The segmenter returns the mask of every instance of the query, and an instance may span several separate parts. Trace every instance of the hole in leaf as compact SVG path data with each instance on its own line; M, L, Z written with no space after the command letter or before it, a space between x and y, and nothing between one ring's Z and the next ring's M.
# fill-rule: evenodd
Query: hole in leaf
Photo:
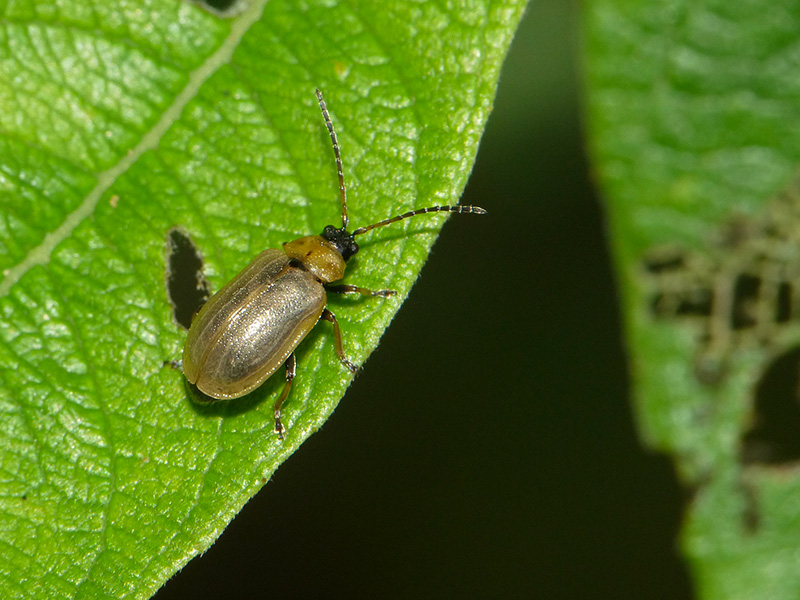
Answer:
M679 270L685 268L685 254L682 250L674 248L669 248L658 251L654 251L644 257L643 261L645 268L649 273L656 274Z
M741 329L750 328L756 325L758 317L757 310L761 285L760 278L743 272L736 277L733 288L733 307L731 311L731 327L734 329Z
M166 268L165 279L167 296L173 311L173 317L176 323L188 330L194 315L205 303L210 295L208 283L205 278L203 271L203 257L187 232L182 227L174 227L168 231L166 239Z
M654 296L652 306L652 311L655 315L662 316L702 316L707 317L711 314L713 297L710 289L697 289L683 295L670 294L662 292Z
M237 15L246 10L249 4L248 0L192 0L199 6L220 17L229 18Z
M741 459L744 464L767 464L774 465L797 461L800 457L800 347L795 347L773 360L763 374L756 388L752 426L742 437Z

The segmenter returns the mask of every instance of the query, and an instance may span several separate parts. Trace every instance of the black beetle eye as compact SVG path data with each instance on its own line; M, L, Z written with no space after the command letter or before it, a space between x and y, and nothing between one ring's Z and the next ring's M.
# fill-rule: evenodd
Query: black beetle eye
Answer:
M359 251L359 245L355 242L351 236L339 240L339 249L345 261L347 261Z

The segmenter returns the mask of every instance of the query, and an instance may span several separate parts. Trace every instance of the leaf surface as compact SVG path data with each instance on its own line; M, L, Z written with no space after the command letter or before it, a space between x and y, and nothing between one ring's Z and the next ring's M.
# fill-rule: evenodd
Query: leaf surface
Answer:
M184 563L210 546L228 522L292 452L328 418L352 379L337 359L326 323L315 329L298 349L298 375L284 413L288 437L280 443L272 432L271 404L283 383L277 376L243 400L203 407L191 402L181 374L162 364L180 356L185 333L174 326L164 289L165 235L172 226L184 226L204 254L206 273L217 290L262 250L338 223L340 213L335 164L313 89L322 88L339 136L348 186L351 223L358 227L418 206L455 203L465 185L494 96L499 69L525 4L518 0L415 3L253 1L236 17L224 20L192 4L171 1L80 2L60 1L3 4L0 55L0 376L0 594L4 597L147 598ZM436 216L407 221L360 238L362 252L350 263L345 281L368 287L398 289L398 297L382 300L331 298L351 360L362 365L412 285L444 219Z

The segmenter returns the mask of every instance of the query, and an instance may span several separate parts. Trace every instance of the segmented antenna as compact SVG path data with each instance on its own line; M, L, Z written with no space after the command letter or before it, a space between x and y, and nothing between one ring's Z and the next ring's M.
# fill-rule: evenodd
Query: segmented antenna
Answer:
M346 229L349 221L346 200L346 189L344 181L343 168L337 137L325 103L321 91L316 88L316 93L319 103L320 108L330 135L333 147L338 173L339 184L341 196L343 229Z
M342 208L342 230L346 230L349 221L346 198L346 187L344 181L343 168L337 136L321 91L316 88L316 93L321 111L331 138L338 174ZM475 206L466 206L456 205L454 206L436 206L418 209L393 217L365 227L360 227L353 232L352 236L361 235L373 229L387 225L416 215L434 212L444 212L468 214L486 214L485 209Z
M373 229L380 227L417 215L432 212L446 212L466 214L486 214L486 210L480 207L472 206L454 205L456 206L436 206L418 209L393 217L389 218L368 226L356 229L352 234L354 236L363 234Z

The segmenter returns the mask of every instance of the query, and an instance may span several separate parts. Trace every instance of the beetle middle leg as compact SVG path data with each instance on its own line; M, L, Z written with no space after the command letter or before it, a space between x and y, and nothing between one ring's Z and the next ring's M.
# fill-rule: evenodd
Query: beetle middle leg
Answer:
M284 435L286 430L281 421L281 408L288 395L292 385L292 382L296 374L296 362L294 353L291 353L285 362L286 378L286 383L281 394L274 404L273 408L275 423L275 430L280 440L284 440Z
M332 323L334 328L334 338L336 351L340 360L351 372L356 373L358 369L356 365L349 360L344 352L340 327L334 314L325 307L320 317Z
M375 290L375 291L357 286L348 284L341 284L339 285L326 285L326 290L335 293L357 293L366 296L372 296L387 297L396 295L396 290L391 290L387 289L381 290Z

